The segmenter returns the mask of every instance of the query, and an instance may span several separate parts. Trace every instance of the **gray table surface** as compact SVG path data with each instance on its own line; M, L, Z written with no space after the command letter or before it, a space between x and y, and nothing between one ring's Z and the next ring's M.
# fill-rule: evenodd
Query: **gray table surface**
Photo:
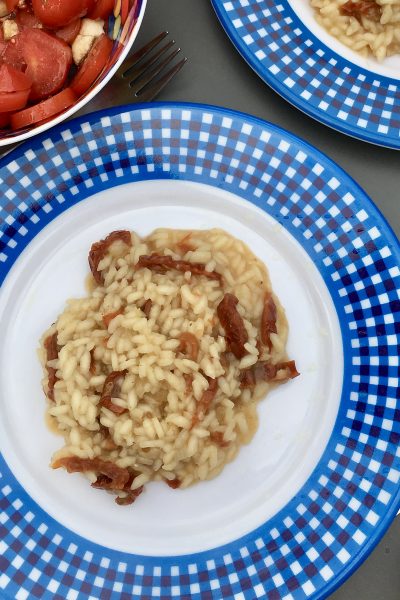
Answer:
M159 100L197 102L222 106L246 112L274 123L290 131L309 142L328 155L349 173L365 190L381 210L399 238L400 229L400 153L364 143L341 134L320 124L298 111L262 82L236 51L218 21L209 0L149 0L144 21L135 45L136 49L166 28L179 43L189 61L181 72L160 95ZM400 517L398 517L374 552L350 579L331 596L329 600L400 600ZM106 87L80 114L109 106L130 102L129 95L114 97Z

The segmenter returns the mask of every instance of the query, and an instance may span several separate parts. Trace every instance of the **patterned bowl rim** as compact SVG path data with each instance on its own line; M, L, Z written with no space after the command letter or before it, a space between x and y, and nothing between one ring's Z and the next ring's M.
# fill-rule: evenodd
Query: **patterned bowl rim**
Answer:
M232 5L236 0L211 0L215 12L228 37L239 53L258 76L271 88L294 107L315 120L345 135L376 145L393 149L400 149L400 134L395 135L396 128L392 127L391 136L359 127L331 115L327 112L314 106L309 102L301 97L299 86L289 87L271 72L255 55L236 30L228 13L223 6L228 4ZM311 40L314 51L320 49L335 61L342 70L352 68L365 80L379 80L380 85L379 89L387 90L388 86L394 87L400 94L400 84L399 80L375 73L371 70L362 67L344 58L328 47L312 32L305 25L294 11L288 0L282 0L280 8L290 19L295 27L307 30L307 38ZM256 4L260 0L246 0L242 6ZM324 98L329 104L329 98L325 94ZM303 65L306 69L306 55Z
M61 140L61 133L71 129L83 133L79 126L87 122L98 123L104 118L111 118L125 113L133 116L143 111L149 112L159 109L191 110L201 114L205 112L231 117L261 127L306 150L311 158L321 161L340 176L341 181L358 193L358 197L364 205L368 207L370 216L378 220L387 244L391 246L394 258L400 263L400 243L391 227L379 209L357 182L329 157L309 143L280 127L262 119L237 111L217 106L187 102L156 102L152 103L127 105L100 110L74 119L67 123L61 123L50 131L35 137L31 144L26 143L14 149L6 156L0 159L0 170L15 161L28 150L40 149L46 139ZM368 556L383 536L395 517L400 507L400 482L397 482L397 489L391 499L389 507L362 546L330 581L326 581L324 586L314 592L311 596L320 600L329 596L353 573ZM211 552L224 546L216 546L212 549L180 556L148 557L132 554L139 557L145 562L146 558L159 560L168 564L175 559L184 558L190 556L194 560L196 556L211 556ZM330 443L336 432L336 423L323 454L313 472L317 471ZM100 190L95 186L84 195L82 199L90 196ZM107 548L110 556L120 554L119 551ZM117 180L109 187L115 187L123 183ZM274 514L274 519L282 513L285 507ZM40 511L47 515L46 511L39 506ZM89 542L91 546L99 546L94 542ZM186 175L182 174L181 178L186 181ZM60 525L61 529L66 529L64 525ZM13 268L11 264L7 271ZM57 214L50 219L57 218ZM79 534L72 534L79 538Z

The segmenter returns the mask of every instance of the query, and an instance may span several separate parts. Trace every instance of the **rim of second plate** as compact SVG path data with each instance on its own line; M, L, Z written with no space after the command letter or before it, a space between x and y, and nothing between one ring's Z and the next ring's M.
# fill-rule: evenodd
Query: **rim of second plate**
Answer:
M312 158L321 157L332 168L340 173L341 179L359 193L362 198L362 202L366 203L371 216L377 217L381 224L382 232L385 236L388 244L392 246L393 254L400 264L400 243L396 235L381 211L358 183L334 161L325 154L309 143L282 128L267 121L242 112L211 105L180 102L155 102L146 104L125 105L101 110L76 118L69 122L60 124L50 131L45 132L34 139L31 148L39 147L46 138L55 136L64 130L81 124L85 122L99 120L103 117L115 116L123 112L133 112L153 108L188 108L199 111L210 111L239 118L263 127L290 140L296 144L305 147ZM345 564L339 573L335 573L335 577L318 590L318 598L323 599L336 590L360 565L369 555L387 530L400 507L400 485L389 508L380 521L379 526L363 545L361 550L357 552L352 560ZM0 160L0 169L16 159L27 150L28 142L14 149ZM11 262L8 271L13 267ZM111 549L110 554L114 554Z
M292 81L287 85L269 70L268 66L263 64L262 60L266 60L267 56L260 59L251 51L241 35L237 32L228 12L224 9L224 5L232 5L236 0L211 0L215 12L227 35L235 48L257 75L270 87L293 106L308 116L329 127L339 132L356 139L376 145L392 149L400 150L400 130L397 136L393 135L389 136L383 132L370 132L368 128L349 124L344 120L332 116L321 109L310 104L309 99L304 99L297 93L293 92L297 84ZM372 84L379 84L379 89L387 90L392 88L393 97L396 93L400 94L400 81L365 68L341 56L332 49L328 47L310 30L293 9L288 0L282 0L279 12L285 11L292 24L290 28L299 30L301 34L307 33L307 37L311 45L315 48L314 52L318 59L318 51L327 57L320 69L329 66L330 59L340 66L341 72L354 69L355 75L360 77L359 85L362 85L369 78ZM247 0L240 5L247 6L261 0ZM325 93L323 97L325 103L328 103L329 96ZM302 65L303 69L309 57L305 56ZM362 115L367 119L370 113ZM284 80L290 80L290 74ZM399 126L400 128L400 113L399 115ZM395 130L393 125L390 130Z

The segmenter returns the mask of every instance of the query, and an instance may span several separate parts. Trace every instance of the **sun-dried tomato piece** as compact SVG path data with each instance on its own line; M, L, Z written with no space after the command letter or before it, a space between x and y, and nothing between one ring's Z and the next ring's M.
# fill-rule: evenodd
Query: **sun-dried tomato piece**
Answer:
M177 242L176 246L179 252L184 255L185 254L189 251L193 251L196 249L194 245L189 242L190 239L192 235L192 232L190 232L182 238L179 242Z
M102 316L102 320L105 327L108 328L109 325L112 320L119 315L123 314L124 310L124 309L122 306L121 308L111 313L106 314Z
M225 336L229 350L239 359L243 358L247 353L244 345L248 340L248 335L242 318L236 308L239 299L234 295L230 293L226 293L217 308L217 313L221 324L225 332Z
M117 397L120 392L120 387L121 381L127 373L127 369L122 371L113 371L108 374L104 383L102 392L100 400L100 405L110 410L116 414L121 414L127 411L127 409L113 404L112 399L113 397Z
M96 373L96 367L94 355L95 350L94 347L91 351L90 349L90 363L89 370L90 374L95 375Z
M208 388L204 391L200 399L197 403L195 412L192 418L191 429L195 426L203 419L216 395L218 388L218 379L216 378L214 379L207 377L209 384Z
M240 377L240 388L243 389L249 389L253 388L256 384L255 370L253 368L249 368L242 371L241 370Z
M193 377L193 374L185 374L184 372L183 376L185 380L186 384L185 388L185 392L188 396L192 391Z
M129 472L127 468L128 474L128 478L123 486L122 491L126 492L126 496L122 497L116 497L115 502L119 505L129 505L133 503L136 499L142 492L144 488L142 486L137 489L133 490L130 489L133 480L137 473L133 472ZM96 480L93 484L91 484L93 488L108 490L116 492L120 492L121 488L116 489L111 487L113 483L111 479L105 475L99 475Z
M130 231L122 230L111 232L106 238L97 242L93 243L89 252L88 260L91 271L95 280L98 284L102 284L103 280L102 273L97 269L100 262L105 256L108 249L115 241L121 241L130 247L132 243Z
M223 432L211 432L210 437L211 440L221 447L227 447L229 444L229 442L224 440L224 436Z
M159 273L165 273L169 270L176 270L180 272L185 272L189 271L194 275L202 275L210 279L222 282L222 278L221 274L215 271L205 271L205 265L201 263L193 263L189 261L180 260L176 260L171 257L157 254L150 255L144 255L140 256L135 269L145 268L149 268L149 269Z
M53 335L47 337L44 341L44 345L46 352L46 362L57 359L59 351L57 341L57 337L58 335L56 331ZM55 384L58 380L56 374L56 370L52 367L47 366L48 380L48 390L47 395L48 399L54 402L54 388Z
M272 347L271 336L270 338L271 333L277 333L276 318L277 320L277 309L275 303L271 294L268 292L265 296L264 305L261 320L261 341L270 351Z
M174 489L176 489L180 487L181 483L182 482L178 479L176 478L172 480L166 480L167 485L171 488Z
M126 496L122 498L123 497L117 497L115 500L116 503L121 506L126 505L131 505L143 491L144 487L142 486L138 488L137 489L128 491Z
M96 481L92 486L104 489L117 490L123 490L130 477L130 474L127 468L122 468L110 461L106 461L97 457L92 459L82 458L74 456L57 459L52 466L54 468L64 467L69 473L78 472L94 471L99 474Z
M274 364L267 361L260 361L248 369L242 370L240 377L240 386L242 389L253 388L258 381L274 382L284 382L299 376L300 374L297 370L294 360Z
M179 336L180 344L178 348L178 351L183 353L187 355L192 361L196 361L198 356L199 348L199 343L197 338L192 333L188 332L182 332Z
M153 303L151 299L147 299L146 301L141 308L147 319L150 317L150 313L152 306Z
M363 16L371 20L378 22L380 21L381 13L381 7L377 4L375 0L358 0L356 1L350 0L342 5L339 10L340 14L344 16L351 16L356 18L360 23Z

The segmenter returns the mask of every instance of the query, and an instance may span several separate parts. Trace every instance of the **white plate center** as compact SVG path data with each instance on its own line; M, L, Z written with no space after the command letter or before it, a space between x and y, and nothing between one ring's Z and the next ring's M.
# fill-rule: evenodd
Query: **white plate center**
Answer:
M328 291L318 271L296 240L264 212L238 197L213 187L186 182L161 180L129 184L103 191L71 208L45 228L20 256L2 288L0 296L0 317L2 324L0 399L2 453L16 477L39 505L59 522L87 539L122 551L153 555L168 555L197 552L229 542L259 526L285 505L307 480L328 442L338 410L343 377L343 362L341 336L335 309ZM50 432L45 425L45 400L40 383L42 374L36 353L40 336L63 309L66 299L84 294L84 279L88 271L87 256L90 244L115 229L130 228L144 236L159 226L178 228L222 228L246 242L254 253L264 261L270 273L273 287L286 311L289 324L288 356L295 359L301 376L277 389L259 404L259 429L250 444L243 447L236 459L214 480L196 485L186 490L172 490L162 483L151 483L133 506L125 507L116 506L112 496L91 487L83 476L49 468L51 454L63 444L63 439Z

